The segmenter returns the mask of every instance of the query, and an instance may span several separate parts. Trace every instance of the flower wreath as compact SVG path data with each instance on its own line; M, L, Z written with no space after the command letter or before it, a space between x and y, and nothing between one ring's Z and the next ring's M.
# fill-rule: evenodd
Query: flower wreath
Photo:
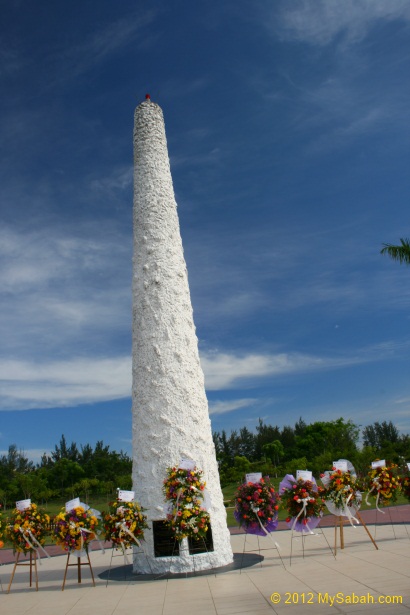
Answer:
M311 531L317 527L323 514L325 506L325 501L322 496L324 491L323 487L318 487L314 478L310 481L306 481L301 478L296 480L293 475L286 475L280 484L279 491L283 508L287 509L288 515L286 522L289 528L303 533Z
M239 486L235 495L235 505L234 516L242 528L245 527L247 533L259 535L263 536L275 530L278 524L278 511L280 499L268 477L262 478L256 483L247 482Z
M355 472L350 470L344 471L333 468L331 473L321 474L321 478L325 488L323 495L330 513L339 516L346 516L353 526L352 520L359 524L359 521L352 515L360 508L362 499L359 489L357 478Z
M13 545L13 552L26 553L33 551L38 551L44 545L50 521L50 517L42 509L38 509L37 504L31 504L23 510L14 509L9 519L9 523L6 527L6 535Z
M104 515L104 520L105 540L112 542L114 548L123 550L132 546L135 544L139 546L139 540L143 540L144 536L144 529L148 528L143 510L137 502L128 502L115 500L109 504L110 508L109 512Z
M370 504L368 500L369 496L376 499L376 507L379 511L379 504L385 506L397 500L398 491L400 487L400 480L398 476L396 463L389 466L379 466L370 470L368 474L368 480L367 482L368 492L366 496L366 502L369 506Z
M169 507L166 521L179 542L184 538L188 537L195 538L205 538L207 534L210 521L210 516L202 504L206 484L203 481L203 472L195 467L192 469L186 469L173 467L167 470L167 477L164 481L163 490L166 499L169 503Z
M400 486L403 494L410 502L410 469L407 469L407 472L400 477L399 482L400 480Z
M80 551L84 549L87 553L90 542L96 537L98 525L98 519L94 511L88 507L87 511L83 506L78 506L68 511L64 509L54 518L55 526L52 536L53 541L65 551L71 552L76 550Z
M2 514L0 511L0 548L2 548L4 547L4 543L2 540L2 539L4 532L5 527L3 526L5 525L3 521L2 520ZM1 504L0 507L1 509Z

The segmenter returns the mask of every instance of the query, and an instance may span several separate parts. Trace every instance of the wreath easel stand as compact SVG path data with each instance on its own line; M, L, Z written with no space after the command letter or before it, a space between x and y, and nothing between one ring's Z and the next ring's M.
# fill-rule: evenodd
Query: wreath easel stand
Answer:
M320 536L318 532L320 530L321 534L325 540L330 551L335 559L335 554L332 549L327 538L325 533L321 527L315 527L316 533L312 531L307 533L303 532L301 534L302 552L302 556L305 560L305 540L308 535ZM290 558L289 565L292 566L293 546L293 540L298 539L300 536L294 536L294 531L292 528L291 533L291 537Z
M279 556L282 566L286 571L286 567L281 554L280 548L277 542L273 538L270 533L267 533L267 537L272 541L273 545L271 546L261 547L260 542L260 537L263 538L260 534L256 534L257 538L258 548L256 549L246 549L246 544L248 539L248 535L256 535L252 532L244 531L244 537L245 535L243 549L241 560L240 569L240 575L242 572L243 566L243 562L246 554L251 553L258 553L260 560L260 567L262 567L262 562L265 558L261 554L262 551L269 551L276 550Z
M340 541L340 549L343 550L344 548L344 520L342 515L338 516L335 516L335 545L334 550L335 556L337 551L337 529L339 525ZM359 521L362 525L368 535L376 550L378 550L378 547L373 537L368 529L366 524L363 519L358 509L355 513L355 515Z
M21 554L20 552L17 553L16 558L11 577L8 587L7 594L9 594L14 577L17 566L30 566L29 577L30 587L32 587L33 571L33 567L34 565L36 587L36 591L38 591L38 577L36 559L36 553L33 559L33 552L34 551L30 550L30 554L29 561L23 562L18 562Z
M378 517L378 513L385 514L385 511L380 510L377 506L376 508L375 520L374 525L374 534L376 537L377 533ZM391 512L390 508L388 508L388 512L389 514L391 527L393 532L394 537L395 541L397 538L394 526Z
M62 587L62 591L64 591L66 580L67 575L68 567L74 566L77 567L77 580L80 585L82 581L81 568L83 566L88 566L91 574L93 585L95 588L95 581L90 559L88 551L85 552L87 558L87 562L81 562L81 554L74 556L78 558L76 563L69 563L70 557L72 553L68 552L67 556L67 560Z

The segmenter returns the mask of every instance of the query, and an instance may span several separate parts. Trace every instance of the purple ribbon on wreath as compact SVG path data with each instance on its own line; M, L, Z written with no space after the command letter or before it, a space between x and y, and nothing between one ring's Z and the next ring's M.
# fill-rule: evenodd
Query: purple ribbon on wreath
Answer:
M242 526L246 528L246 533L262 536L264 536L276 530L278 525L278 514L274 518L272 517L265 525L261 519L260 523L257 521L248 521L244 522L240 512L234 509L234 517L238 523Z
M276 530L278 525L278 518L273 518L264 525L261 520L262 526L256 521L249 522L245 524L239 512L235 510L234 515L235 519L246 528L246 533L262 536L264 536Z
M289 520L291 521L286 521L287 527L295 531L303 533L308 533L312 531L319 525L322 516L322 512L320 516L306 517L302 520L294 520L297 518L293 517ZM283 494L285 490L289 489L292 490L294 484L297 484L297 480L295 479L293 475L287 474L280 483L279 488L279 495ZM317 485L316 481L313 476L310 482L311 482L313 486L313 491L317 492Z

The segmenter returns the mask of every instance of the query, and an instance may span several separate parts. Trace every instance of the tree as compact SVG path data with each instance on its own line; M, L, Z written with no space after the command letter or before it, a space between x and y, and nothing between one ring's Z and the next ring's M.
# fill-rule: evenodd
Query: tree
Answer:
M381 250L381 254L386 254L394 260L410 265L410 240L406 238L400 238L401 245L383 244L385 247Z
M374 424L364 427L362 433L364 446L370 446L376 449L382 449L387 443L396 443L399 441L400 437L399 431L391 421L388 422L384 421L382 423L376 422Z
M245 457L249 459L253 459L254 455L255 447L255 436L246 426L241 428L239 433L240 441L240 455Z
M295 428L289 425L285 425L281 431L280 440L284 448L284 452L283 461L285 462L297 457L299 453L296 444L296 425ZM306 424L300 432L299 430L299 436L306 428Z
M88 479L90 478L84 478L78 482L73 485L73 489L76 493L80 495L84 494L85 498L85 503L88 504L89 502L89 497L90 493L95 492L100 484L99 480L94 478Z
M260 417L259 422L256 428L257 434L255 440L255 458L260 459L263 455L263 445L271 442L276 440L280 440L280 431L278 426L266 425Z
M46 480L37 474L34 471L27 474L16 473L14 481L24 495L24 498L35 498L36 500L43 497L44 492L47 490L47 484Z
M316 457L325 453L330 453L336 459L341 456L349 458L356 452L357 448L356 444L359 437L359 428L350 420L345 421L341 416L339 419L328 422L318 421L306 426L302 436L296 435L296 443L300 456L304 456L311 461Z
M301 416L298 421L295 424L295 430L294 428L295 434L296 436L300 436L304 434L306 430L307 426L307 425Z
M250 472L251 465L248 459L244 456L235 456L234 461L234 467L237 472L238 475L237 480L243 480L245 479L245 475Z
M280 462L280 458L284 456L285 452L282 443L278 440L274 440L273 442L267 443L262 446L262 450L266 457L267 457L271 460L273 465L275 468L275 475L277 478L277 468Z
M399 463L408 457L410 449L410 439L408 435L400 435L399 431L391 421L383 421L382 423L376 422L371 425L367 426L363 429L363 443L365 447L372 447L379 458Z
M62 459L66 459L70 460L74 462L78 462L80 455L77 446L75 442L73 442L68 446L67 442L63 433L61 437L59 445L55 445L55 451L51 452L51 456L54 462L57 462Z
M66 458L57 460L50 472L50 478L52 482L52 487L60 488L62 495L64 492L65 488L70 487L70 488L84 476L85 472L78 463Z
M2 455L0 458L0 481L11 481L13 478L16 472L21 473L21 474L30 472L34 469L34 465L25 455L23 451L17 449L17 445L13 444L9 446L7 455Z

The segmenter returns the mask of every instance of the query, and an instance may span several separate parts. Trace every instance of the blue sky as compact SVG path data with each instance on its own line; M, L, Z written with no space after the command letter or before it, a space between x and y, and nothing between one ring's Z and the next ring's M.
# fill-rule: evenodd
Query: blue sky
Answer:
M410 5L407 0L268 0L195 3L177 1L73 1L62 10L59 3L9 0L2 16L0 126L0 451L13 442L34 458L53 447L62 434L79 444L102 439L114 449L130 451L131 424L132 125L134 108L148 93L163 109L200 350L214 430L256 427L259 417L278 426L295 423L301 415L306 422L344 417L364 426L379 420L392 420L403 433L410 433L410 269L380 255L381 246L409 236Z

